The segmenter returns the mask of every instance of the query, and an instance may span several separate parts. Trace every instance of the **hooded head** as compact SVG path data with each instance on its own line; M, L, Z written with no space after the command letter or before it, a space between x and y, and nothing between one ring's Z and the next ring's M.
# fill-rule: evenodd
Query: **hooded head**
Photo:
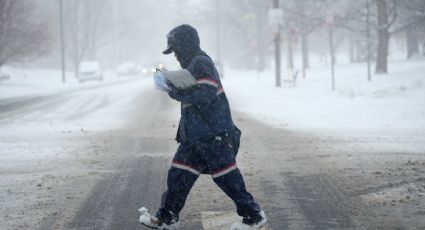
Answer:
M200 45L200 40L196 29L189 25L184 24L179 26L178 26L171 30L167 35L167 42L168 46L166 50L163 51L163 54L169 54L174 52L177 59L182 67L185 68L188 66L192 58L201 52Z

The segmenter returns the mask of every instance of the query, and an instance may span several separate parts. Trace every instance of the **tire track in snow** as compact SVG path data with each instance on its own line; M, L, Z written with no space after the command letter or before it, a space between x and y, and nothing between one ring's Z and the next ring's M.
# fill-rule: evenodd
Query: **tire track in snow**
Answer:
M72 111L72 113L67 115L65 119L66 120L77 120L84 117L89 116L94 113L102 112L102 109L107 107L111 105L111 103L109 99L109 95L105 94L106 95L97 95L96 98L92 99L81 105L80 105L79 109Z
M111 178L107 178L98 182L92 193L94 195L87 199L83 206L78 212L73 220L69 225L70 228L82 229L137 229L141 226L138 222L138 209L142 203L147 206L154 207L160 202L160 193L157 191L163 191L165 184L165 177L164 172L167 172L168 159L163 157L142 157L135 159L125 159L118 169L116 174Z
M249 118L245 115L236 113L237 120L242 130L243 138L241 145L241 150L238 157L244 167L249 169L244 172L255 176L246 178L248 184L251 183L254 188L254 195L259 201L265 211L269 221L268 226L273 229L370 229L375 223L364 222L360 223L357 215L368 215L368 211L361 202L360 197L353 197L349 194L345 194L338 186L339 182L337 177L323 173L325 165L321 165L316 155L316 147L320 144L315 136L304 133L278 129L262 124Z
M154 213L160 204L160 198L166 187L166 179L174 147L169 143L175 143L169 135L170 128L165 125L172 123L169 118L173 108L168 98L156 92L143 93L138 100L140 109L136 112L135 120L128 124L130 128L129 134L114 151L118 154L123 154L123 160L114 174L109 177L97 182L91 193L74 216L72 221L68 223L68 227L74 229L146 229L138 221L139 215L138 210L142 205L149 208L150 212ZM186 218L182 216L181 229L202 229L201 218ZM192 216L190 210L183 215Z
M63 103L70 99L75 98L75 95L93 95L94 90L100 92L109 90L115 87L119 87L126 84L133 84L133 86L138 85L132 82L140 82L140 78L128 78L120 81L114 82L107 82L102 84L90 86L84 86L77 88L72 89L57 93L50 94L41 96L28 96L6 99L0 99L0 122L3 120L8 120L19 119L26 116L30 115L34 111L40 110L42 112L45 110L51 109L63 105Z

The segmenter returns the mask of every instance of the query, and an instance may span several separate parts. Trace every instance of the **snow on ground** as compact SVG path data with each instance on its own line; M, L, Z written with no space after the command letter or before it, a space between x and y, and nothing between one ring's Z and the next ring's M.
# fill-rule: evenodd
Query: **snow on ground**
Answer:
M283 82L281 89L274 87L274 72L270 71L258 74L252 71L244 71L226 70L223 82L227 93L231 101L233 109L241 111L259 120L275 126L293 129L316 130L329 129L373 130L392 129L425 129L425 60L415 60L411 61L393 61L389 63L389 75L373 75L371 83L367 81L365 64L336 64L336 91L332 93L330 71L327 65L314 65L307 73L307 78L303 80L299 73L295 88ZM20 70L8 68L3 71L12 75L12 79L4 82L0 87L0 99L26 96L45 95L78 89L92 89L85 92L81 91L71 100L50 114L57 118L56 113L64 113L71 108L77 108L89 110L104 103L112 103L116 106L107 106L108 110L93 113L85 123L93 125L102 124L101 120L109 121L113 120L120 120L119 116L113 116L118 107L122 109L119 113L123 113L131 100L138 92L138 84L117 84L107 90L102 90L103 97L97 94L96 87L107 84L113 84L128 81L128 78L116 77L112 73L106 74L105 81L101 82L94 81L81 84L74 78L69 75L67 84L62 84L59 71L49 70ZM151 86L150 78L145 78L143 85L146 89ZM27 118L38 115L36 111L29 114ZM49 114L43 114L47 120Z
M151 79L147 77L134 76L130 77L117 77L112 73L106 73L104 81L92 81L79 84L75 78L68 76L66 84L61 83L60 71L50 70L25 70L9 69L8 73L12 76L11 79L4 82L0 85L0 100L16 102L18 105L20 100L29 100L33 99L32 105L27 108L17 109L4 113L0 120L2 123L1 130L11 134L15 134L22 133L24 129L26 133L36 133L42 130L46 131L70 133L74 131L105 130L117 128L126 123L133 105L132 104L137 96L143 91L152 86Z
M303 80L299 73L295 88L284 83L281 88L274 87L274 72L266 72L258 74L251 71L244 71L226 70L223 82L225 89L234 109L241 111L263 122L279 127L307 130L376 130L399 129L425 129L425 60L417 60L413 61L393 61L389 63L389 75L373 75L371 83L367 81L366 69L365 64L337 64L335 71L336 92L332 92L330 70L329 66L313 66L307 73L307 78Z
M330 171L330 175L338 175L346 182L355 185L346 190L359 189L363 199L371 203L383 204L383 212L395 211L390 216L400 217L399 212L410 205L416 207L409 210L422 212L409 216L419 219L423 216L423 179L423 160L425 117L424 60L391 62L389 75L374 75L371 84L366 81L364 64L338 64L336 70L336 92L332 92L328 66L313 66L308 72L307 79L298 79L296 87L274 88L274 72L261 73L227 70L223 82L233 110L238 110L275 127L308 131L334 129L340 131L348 130L356 135L342 140L325 136L319 140L303 135L290 142L291 136L274 135L271 128L264 133L259 132L262 138L249 140L252 150L243 154L251 154L251 160L263 166L271 162L255 160L254 154L266 154L259 158L273 160L270 170L274 176L276 169L282 170L292 165L291 169L303 175L305 169L316 170L312 163ZM0 116L0 220L0 229L30 228L30 223L39 224L43 216L49 216L54 219L63 218L56 222L67 223L66 210L77 210L79 204L87 195L95 182L112 168L111 162L119 162L120 152L114 151L113 142L122 142L118 134L114 136L106 131L128 124L129 118L134 111L136 100L143 90L153 90L152 78L120 78L110 75L102 82L88 82L81 85L71 78L65 85L61 83L59 71L46 70L14 70L13 78L0 84L0 103L13 103ZM220 213L203 212L202 219L224 218ZM380 130L389 130L396 135L382 138ZM415 130L400 138L402 129ZM357 134L356 130L371 130L375 133ZM29 105L19 101L33 99ZM58 208L57 204L68 203L66 207ZM290 138L285 142L280 142L280 138ZM337 132L338 138L346 132ZM18 73L27 73L25 78ZM285 162L285 167L281 167L280 162ZM391 202L391 209L385 206ZM407 222L411 220L401 215ZM262 145L273 147L265 149ZM392 151L381 151L388 148ZM397 149L393 145L400 144Z
M315 174L327 174L319 177L321 182L325 177L335 178L332 183L340 183L343 191L351 197L358 197L365 207L371 207L371 215L382 229L424 229L425 180L424 176L425 122L425 60L413 60L409 61L390 61L388 75L373 75L371 83L367 81L365 64L337 64L336 69L336 91L332 92L329 66L314 66L308 71L306 80L299 77L295 87L284 86L280 88L274 87L274 72L259 73L225 70L224 86L233 110L242 111L246 115L275 127L283 128L282 132L292 133L286 136L272 133L265 133L260 130L254 134L259 138L251 138L250 142L257 140L273 147L262 157L257 157L259 161L269 158L269 162L259 163L257 167L271 168L275 162L279 162L271 174L271 178L280 170L288 170L297 175L306 175L296 179L296 187L306 180L308 185L297 191L302 193L310 187L315 190L306 196L300 195L302 200L309 200L316 205L308 206L314 209L320 202L314 194L320 193L320 186L316 186L314 180L305 179ZM300 139L291 139L291 135L299 135ZM235 120L243 126L244 120ZM327 201L325 206L329 207L333 203ZM329 186L322 190L332 191ZM279 191L276 196L285 194ZM328 197L336 195L331 192Z
M371 83L367 81L365 64L337 64L336 69L336 91L332 93L330 71L327 65L314 65L307 73L307 78L303 79L299 74L294 88L284 82L281 88L274 87L274 71L258 73L251 71L226 70L223 82L233 110L241 111L252 117L277 127L312 131L331 130L425 130L425 60L414 60L410 61L393 61L389 63L389 75L373 75ZM117 77L112 73L107 73L103 82L94 81L81 84L68 73L67 84L62 84L59 70L43 70L6 68L1 71L11 74L12 78L0 84L0 99L12 99L22 97L36 97L56 94L63 98L53 107L48 103L44 106L40 105L30 110L23 116L6 116L2 129L12 133L21 131L18 126L32 127L27 132L35 132L42 128L70 132L74 130L107 129L121 126L126 120L133 100L143 90L150 90L152 86L151 78ZM69 92L64 97L62 92Z
M140 102L139 97L146 89L153 87L151 78L138 76L115 77L112 73L106 75L104 81L93 81L80 84L69 75L66 84L62 84L60 72L54 70L18 69L1 69L11 75L11 79L0 83L0 160L0 219L0 229L33 229L47 221L46 217L62 218L57 223L67 223L70 217L65 214L74 212L94 184L98 180L110 170L117 154L111 149L114 143L120 140L117 136L112 136L113 131L123 129L134 115L135 102ZM66 227L52 226L40 229L60 229ZM65 208L57 205L67 203Z
M110 71L104 72L104 81L87 81L80 84L72 72L66 72L66 84L62 83L62 76L60 70L48 69L15 68L5 66L1 72L10 76L10 80L0 81L0 99L4 99L27 96L34 96L49 95L55 93L59 93L77 89L90 88L106 84L111 84L128 81L129 76L123 77L117 77L115 73Z

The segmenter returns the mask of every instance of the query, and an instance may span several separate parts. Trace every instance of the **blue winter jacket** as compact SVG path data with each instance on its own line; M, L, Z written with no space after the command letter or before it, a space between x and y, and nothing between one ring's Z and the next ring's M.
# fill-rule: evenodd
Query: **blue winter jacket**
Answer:
M181 102L181 117L177 134L176 140L180 143L190 144L199 141L205 140L214 136L220 136L234 131L235 127L232 119L228 101L226 96L217 71L213 63L209 57L202 52L190 59L186 68L195 78L198 84L196 87L185 90L178 90L174 88L169 94L170 97Z

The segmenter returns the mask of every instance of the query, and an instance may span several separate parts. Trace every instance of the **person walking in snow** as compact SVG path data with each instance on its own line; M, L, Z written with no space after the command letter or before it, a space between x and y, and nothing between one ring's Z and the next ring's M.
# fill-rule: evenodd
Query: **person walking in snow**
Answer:
M143 207L139 210L141 214L139 221L146 226L157 229L177 229L179 222L179 214L193 185L201 173L210 174L213 180L235 203L238 215L243 219L232 224L231 229L258 229L265 225L267 221L264 213L251 195L246 189L244 181L236 163L236 157L239 146L241 132L233 123L228 101L215 66L210 57L200 49L200 40L196 29L189 25L185 24L172 29L167 35L168 48L162 54L173 53L183 69L189 71L196 81L196 86L185 90L178 89L169 83L168 95L173 99L181 102L181 116L176 139L179 145L168 172L167 189L163 194L160 208L155 215L149 214L147 209Z

